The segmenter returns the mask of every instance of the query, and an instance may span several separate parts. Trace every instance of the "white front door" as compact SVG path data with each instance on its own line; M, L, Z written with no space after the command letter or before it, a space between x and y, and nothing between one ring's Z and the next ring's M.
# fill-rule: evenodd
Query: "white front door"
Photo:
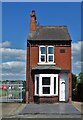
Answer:
M65 101L65 80L61 80L60 83L60 92L59 97L59 101Z

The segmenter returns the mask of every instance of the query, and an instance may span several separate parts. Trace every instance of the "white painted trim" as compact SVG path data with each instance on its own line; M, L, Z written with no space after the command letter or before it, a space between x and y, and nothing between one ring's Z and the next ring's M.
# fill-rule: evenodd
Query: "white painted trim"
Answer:
M42 62L40 63L36 63L39 65L56 65L56 63L50 62L46 62L48 63L44 62L46 63Z
M39 95L43 94L42 93L42 78L40 73L39 84L40 84L39 89Z

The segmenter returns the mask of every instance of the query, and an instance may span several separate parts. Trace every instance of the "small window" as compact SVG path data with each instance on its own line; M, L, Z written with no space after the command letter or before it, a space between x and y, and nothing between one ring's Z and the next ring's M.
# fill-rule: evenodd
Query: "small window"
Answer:
M45 62L45 55L41 55L41 59L40 57L41 61L41 62Z
M43 87L43 94L50 94L50 87Z
M49 62L53 62L53 56L49 55L51 56L48 56L48 60Z
M46 50L45 52L45 47L40 47L41 54L45 54Z
M48 50L48 54L54 54L54 52L53 45L51 48L49 45Z
M42 85L50 85L50 77L42 77Z
M60 53L65 53L65 49L60 49Z

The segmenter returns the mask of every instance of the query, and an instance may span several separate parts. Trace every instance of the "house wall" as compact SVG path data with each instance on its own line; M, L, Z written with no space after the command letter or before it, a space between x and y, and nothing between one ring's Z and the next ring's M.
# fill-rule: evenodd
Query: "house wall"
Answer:
M30 51L29 50L28 48L27 51L28 55L27 53L27 64L29 65L26 65L27 67L26 73L27 81L26 87L27 85L26 94L26 101L30 102L34 102L34 75L32 78L31 71L31 69L36 66L39 61L39 50L38 46L37 46L33 45L35 46L30 46ZM54 51L54 61L56 64L56 66L58 66L62 68L64 70L70 70L69 79L67 76L66 79L67 84L66 88L67 90L68 84L68 79L69 81L69 91L66 92L66 100L68 100L68 96L72 97L71 96L71 47L61 46L55 46ZM60 53L60 49L65 49L65 53ZM47 98L40 98L40 102L42 99L42 101ZM29 97L29 101L27 100ZM30 52L31 53L28 53L28 51ZM58 100L58 98L55 99ZM27 71L29 71L30 69L30 72ZM29 90L29 95L28 93ZM53 97L52 99L54 99ZM28 61L29 60L31 61ZM61 75L62 77L62 74Z
M59 66L64 70L71 70L71 48L70 47L62 46L58 47L60 46L56 46L55 49L54 54L55 52L54 59L55 61L53 62L55 62L57 66ZM60 53L60 49L65 49L65 53Z
M70 70L71 68L71 49L72 48L63 46L62 48L62 46L58 47L60 46L55 46L54 51L54 61L56 64L56 65L60 67L64 70ZM38 46L32 46L31 48L30 61L31 67L32 67L36 66L39 61L39 50ZM65 53L60 53L60 49L65 49Z
M33 47L32 46L30 51L30 69L31 69L37 65L38 61L39 58L38 57L39 50L37 46L33 46ZM30 74L30 102L34 102L34 76L33 76ZM31 72L30 72L31 73Z
M69 70L69 74L67 73L60 73L60 78L62 78L66 80L66 101L69 101L67 100L71 101L72 97L72 78L71 65L71 47L61 46L56 46L55 49L55 54L54 58L55 56L55 61L56 65L61 67L62 70ZM60 53L60 49L65 49L65 53Z
M55 97L40 97L39 100L40 103L49 103L58 102L59 98L58 96L53 96Z
M55 46L54 49L54 62L57 64L55 65L61 67L61 69L66 70L71 70L71 47L59 46ZM31 49L30 59L30 63L31 67L35 67L39 61L39 50L38 46L32 46ZM65 49L65 53L60 53L60 49Z
M30 48L32 49L31 50L30 61L31 68L35 67L37 64L39 60L39 56L38 53L39 55L39 50L38 46L34 46Z

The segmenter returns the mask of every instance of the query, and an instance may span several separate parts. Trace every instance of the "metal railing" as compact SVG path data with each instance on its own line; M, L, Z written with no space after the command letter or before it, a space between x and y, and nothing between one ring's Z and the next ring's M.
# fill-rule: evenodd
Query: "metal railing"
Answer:
M0 102L22 102L23 100L23 94L22 96L23 93L23 89L24 91L23 87L23 83L20 84L18 83L14 84L0 84Z

